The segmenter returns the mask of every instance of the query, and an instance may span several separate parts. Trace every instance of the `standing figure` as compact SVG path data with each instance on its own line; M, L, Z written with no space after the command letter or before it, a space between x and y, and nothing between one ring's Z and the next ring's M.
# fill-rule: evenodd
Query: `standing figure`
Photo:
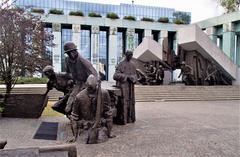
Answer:
M182 80L185 84L186 85L194 85L194 81L193 68L191 66L187 65L186 64L184 60L181 65L181 72L178 77L179 78L182 74Z
M113 79L117 81L117 86L119 86L120 87L122 92L121 105L122 105L121 108L122 111L120 116L121 122L123 124L134 122L136 121L135 112L135 105L134 86L135 82L136 84L137 78L136 68L135 66L131 60L133 55L133 52L128 50L129 51L126 51L124 60L121 62L119 64L116 69Z
M159 65L159 66L156 72L156 84L158 85L162 85L163 84L164 74L164 70L162 66L163 65Z
M111 135L112 123L112 115L111 102L109 94L107 90L101 88L101 82L99 82L99 84L97 79L94 75L90 74L86 82L86 88L79 93L78 93L76 97L76 101L74 102L73 109L71 115L72 129L74 137L68 142L74 142L77 140L79 133L83 133L84 136L84 131L88 131L88 135L86 143L89 144L104 142L105 141L109 138L113 137L115 137Z
M47 95L48 92L54 88L59 91L63 92L64 94L64 96L52 106L52 109L61 113L66 114L65 111L67 101L71 92L72 88L74 85L73 79L72 79L71 75L64 73L60 73L56 74L52 66L48 65L43 70L44 75L50 80L47 83L47 90L45 94Z
M64 53L67 53L68 57L66 59L66 72L71 74L75 83L75 84L71 93L68 99L66 108L65 109L66 113L69 114L71 113L72 107L73 102L76 96L79 92L85 88L85 83L89 75L92 74L96 77L98 77L98 73L97 72L94 68L92 64L86 59L85 59L78 53L76 45L72 42L68 42L64 44Z
M217 80L216 79L216 75L218 71L214 64L209 63L207 67L206 74L205 82L206 81L207 81L209 85L215 85Z

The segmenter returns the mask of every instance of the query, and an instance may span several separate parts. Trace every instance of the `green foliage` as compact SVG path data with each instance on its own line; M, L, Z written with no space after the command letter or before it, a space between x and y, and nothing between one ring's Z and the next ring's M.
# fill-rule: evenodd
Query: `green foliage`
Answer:
M185 24L183 20L179 19L177 19L173 21L175 22L173 23L178 24Z
M239 11L240 0L218 0L218 3L225 9L226 13L231 13L232 12Z
M91 12L87 15L90 17L103 17L99 14L94 12Z
M72 11L68 13L70 14L68 15L79 16L84 16L84 13L81 11Z
M16 84L46 84L48 81L48 79L44 77L44 78L29 77L18 77ZM2 81L0 81L0 84L4 84L4 82Z
M141 21L154 22L154 19L145 17L144 16L141 20Z
M174 12L173 15L174 19L176 20L180 20L184 22L184 24L189 24L191 21L191 16L185 12L176 11L178 12Z
M64 14L63 10L54 9L50 9L49 12L49 14L53 14L62 15Z
M167 17L160 17L158 20L158 22L167 23L169 23L169 18Z
M31 12L36 13L44 14L45 11L43 10L45 9L33 8L32 7Z
M116 13L110 12L112 13L108 13L106 17L108 18L115 19L119 19L119 17Z
M136 21L136 17L132 16L125 16L123 19L127 20Z
M17 84L45 84L49 81L48 80L47 78L43 78L29 77L19 77L16 83Z

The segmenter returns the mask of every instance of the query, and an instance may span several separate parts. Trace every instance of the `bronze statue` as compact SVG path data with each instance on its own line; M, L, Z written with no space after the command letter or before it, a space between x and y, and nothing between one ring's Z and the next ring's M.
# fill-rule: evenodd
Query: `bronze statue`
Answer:
M129 51L126 51L124 60L120 62L117 66L113 79L117 81L117 87L118 85L121 89L122 93L122 98L121 102L122 104L121 108L122 112L121 111L122 115L117 115L120 116L122 120L122 124L131 123L131 122L135 122L136 119L135 114L135 105L134 86L135 82L136 84L137 78L136 68L135 66L132 62L131 60L132 58L133 52L128 50Z
M68 42L64 44L64 53L67 53L68 57L66 59L66 72L71 74L75 83L75 84L71 93L68 99L66 108L65 109L65 110L67 114L71 113L72 107L75 97L80 91L84 89L86 80L87 80L88 76L92 74L96 77L98 77L98 73L97 72L94 68L92 64L86 59L85 59L78 53L76 45L72 42Z
M163 65L159 65L159 66L156 72L156 84L158 85L162 85L163 84L164 74L164 70L162 66Z
M101 82L98 83L97 79L94 75L90 74L86 82L86 88L79 93L77 94L76 99L73 106L73 110L71 114L71 118L73 135L74 135L73 139L70 139L69 142L74 142L77 140L79 133L81 133L85 131L88 131L88 135L86 143L88 144L104 142L105 141L109 138L113 137L115 137L111 135L112 123L112 114L110 98L108 91L105 90L101 88Z
M205 79L205 81L207 81L209 85L215 85L216 83L216 75L218 71L214 64L209 63L207 67L206 74L207 75Z
M47 90L45 94L46 96L48 92L54 88L59 91L63 92L64 94L64 96L57 102L52 106L52 109L61 113L66 114L65 111L66 104L69 97L71 91L74 85L74 82L71 75L64 73L58 73L58 74L54 72L54 70L52 66L48 65L43 70L44 75L50 80L47 83Z
M181 75L182 76L182 80L185 84L186 85L194 85L194 81L193 68L191 66L187 65L186 65L185 61L182 61L181 66L181 71L178 77L178 79Z

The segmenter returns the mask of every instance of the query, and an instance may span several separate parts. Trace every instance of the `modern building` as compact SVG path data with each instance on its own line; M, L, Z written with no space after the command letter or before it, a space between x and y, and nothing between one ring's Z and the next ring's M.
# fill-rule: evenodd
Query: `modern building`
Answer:
M128 49L134 50L141 57L147 56L158 57L165 63L171 63L173 54L177 54L179 45L187 50L190 48L195 51L201 52L210 60L215 61L234 81L240 78L239 64L239 49L240 41L239 36L240 16L240 12L229 14L214 18L208 19L195 24L202 28L200 29L182 24L181 25L175 24L171 22L167 23L142 21L138 19L145 17L156 19L163 17L173 18L174 9L124 4L116 5L89 3L76 1L60 0L54 0L50 1L44 0L18 0L16 4L18 6L28 8L43 8L47 14L40 14L41 18L46 24L46 29L54 34L54 42L57 46L50 49L52 56L52 61L55 71L59 72L65 70L65 55L63 52L63 44L67 41L73 41L78 47L80 52L83 56L91 61L95 68L105 74L107 80L111 80L116 66L122 58L124 51ZM64 10L64 15L48 14L48 9L55 8ZM82 10L85 15L84 17L68 15L69 11L75 11ZM120 19L111 19L104 16L109 12L116 12L120 17ZM92 11L101 13L104 17L88 17L87 14ZM137 17L138 21L132 21L121 18L129 15ZM176 80L177 75L172 72L169 77L169 81ZM196 37L197 32L201 38L200 41L202 45L197 49L199 44ZM195 38L194 39L191 46L186 46L191 37ZM201 31L202 29L213 41L213 42ZM208 45L204 42L209 41L209 43L216 43ZM219 48L214 46L217 44ZM190 47L195 44L195 47ZM221 54L227 54L222 56ZM188 41L184 39L189 39Z
M156 19L156 20L161 17L168 17L172 22L174 9L166 8L145 6L130 4L111 5L107 4L88 3L84 2L64 0L19 0L14 4L19 7L28 9L35 8L40 8L44 9L46 14L52 8L60 9L64 11L64 15L59 15L47 14L41 15L43 20L46 24L46 29L54 34L54 42L57 46L53 48L50 48L52 53L52 63L56 71L65 71L65 56L63 52L63 44L67 41L74 41L77 45L81 54L92 62L96 69L101 71L106 74L108 80L111 80L116 65L121 59L125 50L130 49L134 50L142 41L143 38L147 36L153 36L154 40L158 42L164 36L170 36L172 41L176 39L176 32L182 25L158 23L159 22L147 22L139 20L144 17ZM112 20L103 16L110 12L116 12L120 17L120 19ZM71 16L67 14L71 11L75 11L80 10L84 12L85 16L83 17ZM102 18L87 17L88 12L96 12L102 14ZM129 15L133 16L139 19L136 21L123 20L122 17ZM172 48L177 48L173 44L172 42Z

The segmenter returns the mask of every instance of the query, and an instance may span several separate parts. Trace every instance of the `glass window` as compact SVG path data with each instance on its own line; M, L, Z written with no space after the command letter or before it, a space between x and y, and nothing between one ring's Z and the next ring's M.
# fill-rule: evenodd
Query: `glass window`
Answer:
M81 34L80 45L80 53L82 56L90 61L91 59L91 51L90 53L91 49L91 43L90 39L91 41L90 34L90 30L81 30L80 36Z
M70 41L72 41L72 29L67 28L69 29L64 28L63 27L62 32L61 36L62 34L61 38L62 36L61 42L62 40L61 44L62 42L62 51L61 55L62 65L62 71L65 71L65 56L63 47L65 42Z
M118 32L117 35L117 64L120 62L123 56L123 33L122 32Z
M105 74L105 81L107 77L107 31L100 31L100 37L99 52L99 70L104 76Z

